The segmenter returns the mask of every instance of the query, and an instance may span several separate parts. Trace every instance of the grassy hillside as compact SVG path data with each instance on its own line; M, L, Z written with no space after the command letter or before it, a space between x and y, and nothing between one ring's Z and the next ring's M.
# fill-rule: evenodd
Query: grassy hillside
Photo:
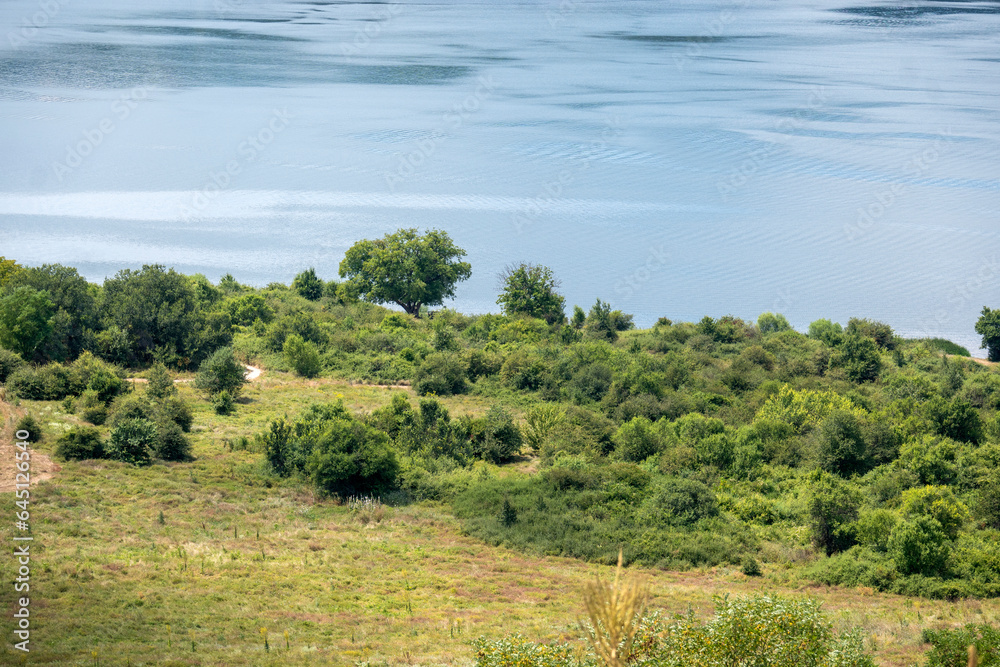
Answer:
M229 449L235 436L259 430L271 417L299 412L309 403L341 398L351 410L368 411L389 403L392 394L411 390L353 386L330 380L305 380L269 371L247 390L235 416L221 417L186 384L179 391L195 408L194 461L138 468L113 461L63 462L55 478L36 487L33 498L32 664L74 665L174 664L178 665L385 664L469 664L472 660L471 638L519 632L535 640L578 639L575 621L583 610L579 592L589 578L610 568L566 558L529 556L465 536L447 506L430 502L376 509L355 508L315 496L303 480L275 478L264 470L260 453ZM821 598L840 626L860 626L882 665L906 665L918 660L921 629L1000 620L1000 602L972 600L953 602L908 599L867 590L804 584L782 568L766 567L762 578L747 578L734 566L675 571L644 570L652 582L654 608L709 614L713 594L773 590ZM60 403L23 401L13 412L28 409L41 416L47 436L37 449L52 454L55 435L80 418L64 412ZM479 462L468 474L485 479L521 474L536 463L528 460L501 468ZM484 412L488 404L475 396L441 399L454 415ZM20 656L5 643L0 662L19 665ZM2 558L0 566L5 581L13 579L13 559ZM4 585L0 599L5 608L13 608L13 591ZM0 508L13 517L13 498L5 493ZM5 521L0 537L8 545L13 531ZM8 614L0 626L6 638L12 637Z

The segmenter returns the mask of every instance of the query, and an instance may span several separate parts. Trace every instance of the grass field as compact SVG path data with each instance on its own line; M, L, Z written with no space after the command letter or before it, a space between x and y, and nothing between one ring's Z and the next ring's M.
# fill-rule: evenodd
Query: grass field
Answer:
M341 399L352 411L368 411L389 402L392 392L409 389L349 385L326 380L308 381L268 372L248 389L234 417L218 417L188 384L179 389L196 410L193 462L136 468L111 461L65 462L53 478L32 489L31 652L26 656L12 648L16 566L10 547L0 559L3 646L0 661L3 665L170 665L471 664L471 638L516 633L540 640L577 638L582 584L595 575L608 576L611 568L560 558L534 557L487 545L464 536L446 507L427 503L390 508L380 517L315 497L306 484L262 475L261 455L229 447L235 436L256 434L274 416L297 413L313 402ZM736 567L684 572L640 571L651 582L654 608L710 615L713 595L769 591L818 597L839 626L861 627L881 665L910 665L920 662L922 628L1000 621L1000 601L928 601L876 594L867 590L803 586L791 569L767 570L762 578L747 579ZM46 439L37 448L50 454L60 429L79 420L56 403L24 403L18 408L0 404L5 416L31 409L46 425ZM453 415L484 413L490 402L467 396L442 399ZM0 541L13 545L14 498L8 492L0 502ZM10 423L2 436L10 442Z

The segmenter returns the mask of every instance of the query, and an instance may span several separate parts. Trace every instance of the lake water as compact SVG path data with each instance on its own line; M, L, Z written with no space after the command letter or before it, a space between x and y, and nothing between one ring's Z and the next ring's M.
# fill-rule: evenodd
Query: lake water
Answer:
M0 254L28 264L64 262L97 282L122 268L157 262L216 279L227 272L251 284L287 281L309 265L330 279L351 243L403 227L444 228L467 253L474 272L449 305L466 312L496 311L496 276L506 263L523 260L553 267L569 303L588 307L600 296L648 327L659 315L682 321L731 314L754 319L761 311L782 311L799 330L823 316L845 323L850 316L879 318L907 335L940 335L978 349L974 323L983 305L1000 306L1000 2L857 3L789 0L469 2L257 2L249 0L43 1L4 0L0 16Z

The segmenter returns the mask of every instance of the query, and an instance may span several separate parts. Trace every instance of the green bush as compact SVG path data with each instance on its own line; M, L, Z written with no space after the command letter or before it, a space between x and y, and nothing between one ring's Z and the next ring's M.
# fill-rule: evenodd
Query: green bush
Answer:
M215 396L225 391L233 398L237 396L247 382L245 375L245 368L235 357L230 347L224 347L217 350L200 365L194 384L196 388L205 392L210 396Z
M155 399L164 399L177 394L177 389L174 382L166 368L162 363L157 363L152 367L147 375L147 380L146 393L151 397Z
M23 360L17 353L0 346L0 383L4 383L10 375L24 364Z
M929 516L917 516L911 519L902 521L893 529L888 542L888 551L895 561L900 571L905 574L922 574L926 576L940 576L945 573L950 549L948 537L939 521Z
M155 403L153 409L154 415L158 421L169 421L175 423L181 428L183 432L189 432L193 423L193 414L190 407L187 402L176 396L171 396L163 399Z
M924 667L965 667L968 663L968 647L973 644L978 649L979 667L1000 667L1000 629L986 624L969 624L959 629L924 630L922 634L923 641L933 646L927 654L927 661Z
M97 428L85 426L80 426L72 428L57 439L55 454L65 460L75 460L98 459L105 458L104 444Z
M227 390L223 390L212 397L212 402L213 408L216 414L225 416L233 414L236 409L235 399L231 393Z
M191 445L180 426L172 421L159 421L157 425L157 433L156 440L152 447L152 454L158 458L169 461L184 461L190 458Z
M675 477L658 480L647 493L638 513L638 517L643 524L650 523L656 525L690 525L700 520L716 516L719 512L715 495L707 485L695 480Z
M472 450L475 455L487 461L494 463L501 463L511 460L519 454L523 443L523 439L519 428L514 422L510 413L500 406L494 405L482 418L474 420L469 436L472 441Z
M24 431L29 435L22 439L32 443L40 442L43 438L43 433L41 423L34 415L27 413L15 423L15 432Z
M822 473L811 485L807 504L812 541L816 546L823 549L828 556L848 548L855 543L854 524L858 517L858 509L861 504L861 495L856 489L834 476Z
M651 421L644 417L635 417L617 429L612 439L615 445L614 456L625 461L640 462L659 453L662 446L660 439L653 430Z
M106 447L106 454L108 458L140 466L149 464L151 459L151 453L157 442L157 426L149 420L131 418L123 420L111 429L110 438Z
M109 414L107 422L109 426L113 427L125 420L139 419L144 420L152 420L154 415L154 405L145 394L137 394L133 393L120 396L113 401L109 409Z
M466 386L465 366L457 355L449 353L434 353L427 356L417 369L414 379L413 387L418 395L434 394L441 396L464 393Z
M292 334L287 337L284 343L283 352L287 361L300 376L311 378L319 375L322 369L320 354L315 344L310 341L305 341L300 335Z

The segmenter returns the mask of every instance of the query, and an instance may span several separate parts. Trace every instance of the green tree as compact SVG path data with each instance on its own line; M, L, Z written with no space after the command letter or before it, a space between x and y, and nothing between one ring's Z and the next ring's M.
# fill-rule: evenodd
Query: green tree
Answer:
M565 299L555 291L561 284L554 276L550 268L523 262L519 264L506 267L499 277L502 292L496 302L502 306L505 315L516 315L521 314L543 319L549 324L561 323L566 320L564 312Z
M852 524L857 520L862 498L861 494L847 483L833 475L821 474L811 487L808 499L808 512L813 543L830 555L845 550L854 544L855 540Z
M23 286L16 288L10 293L0 299L0 345L15 352L29 360L41 344L52 331L55 308L47 292L42 292L30 287Z
M315 301L319 299L323 296L324 286L323 282L317 277L314 267L310 268L298 274L294 279L292 283L292 289L305 298L311 301Z
M88 330L96 328L98 323L97 296L100 288L87 282L74 268L56 264L47 264L40 267L26 267L12 277L9 283L10 287L23 286L46 292L55 309L52 330L40 347L40 353L47 359L60 361L76 358L83 350Z
M217 350L201 363L195 379L195 387L214 397L224 392L235 398L247 382L245 374L245 368L235 357L231 348L225 347Z
M139 271L124 269L104 283L102 310L105 316L105 327L118 327L128 338L131 362L150 362L158 349L188 357L193 351L190 344L203 326L194 289L187 278L171 269L167 271L161 265L146 265Z
M400 468L394 451L386 434L346 416L329 419L317 425L312 449L305 466L307 472L318 489L326 493L344 496L355 494L382 494L395 487Z
M149 464L151 460L151 452L157 441L157 429L154 423L145 419L125 419L112 428L106 450L106 454L108 458L140 466Z
M304 377L311 378L317 376L322 369L322 362L316 345L310 341L305 341L300 335L292 334L286 338L283 348L285 358L298 374Z
M865 474L874 464L869 454L861 423L855 414L844 410L835 410L822 421L815 433L818 444L820 466L825 470L844 476L855 474Z
M0 288L4 287L13 276L20 271L22 267L14 260L0 256Z
M652 422L646 417L638 416L619 427L612 439L615 445L615 457L626 461L641 462L659 452L661 447L660 441L653 429Z
M900 571L905 574L922 574L926 576L940 576L945 572L950 551L949 541L939 522L931 517L922 515L898 523L891 532L888 544L888 550Z
M223 305L223 309L229 316L233 324L243 326L251 325L258 319L266 323L270 322L274 316L274 311L260 294L251 293L229 298Z
M588 314L585 321L584 328L588 335L592 337L612 341L617 340L619 332L633 328L632 315L623 313L619 310L612 310L610 304L603 302L598 298Z
M983 425L979 413L968 401L957 397L949 401L939 396L934 396L923 407L924 413L933 425L936 432L940 435L964 442L979 443L983 438Z
M840 343L843 333L843 329L839 323L834 323L828 319L819 319L810 324L808 330L808 336L821 341L827 345L833 347Z
M360 297L375 303L396 303L409 314L418 316L421 306L441 305L446 298L454 297L456 284L471 277L471 265L458 260L467 254L455 245L445 231L429 229L423 236L419 236L416 229L410 228L387 234L382 239L358 241L347 251L339 269L339 276L347 278Z
M873 339L853 334L844 335L838 351L831 360L831 365L842 367L847 378L852 381L860 383L873 381L877 379L882 367L882 363L877 343Z
M982 336L982 347L987 349L988 359L995 362L1000 360L1000 309L991 309L985 306L975 326L975 331Z
M786 318L781 314L777 314L769 312L765 312L758 317L757 324L759 330L761 334L777 333L783 331L791 330L791 327Z
M147 376L148 381L146 390L148 395L157 399L162 399L177 394L177 389L172 379L165 366L161 363L156 363L150 370Z

